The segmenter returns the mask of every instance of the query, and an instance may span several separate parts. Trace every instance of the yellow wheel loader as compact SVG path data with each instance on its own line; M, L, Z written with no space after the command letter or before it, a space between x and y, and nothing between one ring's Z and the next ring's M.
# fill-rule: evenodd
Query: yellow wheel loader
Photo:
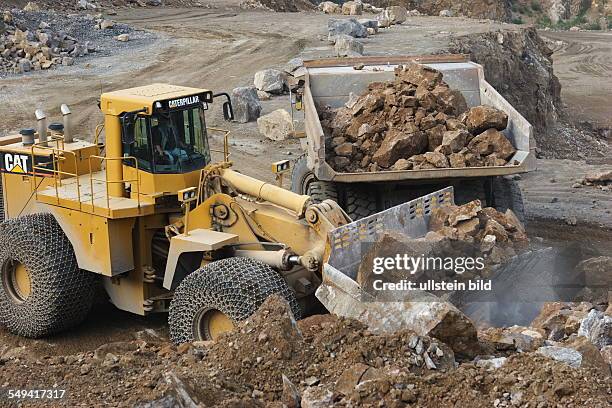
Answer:
M84 320L91 306L96 286L100 280L115 307L140 315L169 311L170 338L176 343L215 338L252 314L270 294L280 294L288 301L297 318L321 306L313 296L323 280L323 266L332 256L338 264L351 259L360 262L354 251L362 239L373 239L385 229L404 228L414 220L420 230L426 227L426 217L434 206L452 204L452 188L400 206L404 213L379 222L374 218L355 224L333 200L313 204L310 198L233 171L229 157L227 131L224 135L223 161L212 163L208 135L219 130L207 128L204 113L220 98L225 118L234 116L229 96L202 89L157 84L102 94L99 104L105 120L97 129L93 142L74 137L70 124L70 108L62 105L63 123L48 123L44 111L36 111L36 126L0 139L3 221L0 225L0 321L10 332L27 337L40 337L71 328ZM282 173L289 170L288 161L273 164L273 172ZM106 143L98 143L103 130Z

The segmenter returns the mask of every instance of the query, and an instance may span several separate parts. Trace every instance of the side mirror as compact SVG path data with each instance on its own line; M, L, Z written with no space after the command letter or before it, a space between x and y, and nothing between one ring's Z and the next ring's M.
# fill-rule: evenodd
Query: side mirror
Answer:
M122 126L122 133L121 137L122 143L130 145L135 143L134 127L135 119L135 115L127 113L123 115L120 119Z
M232 102L228 101L223 104L223 111L224 119L227 121L232 121L234 118L233 108L231 103Z

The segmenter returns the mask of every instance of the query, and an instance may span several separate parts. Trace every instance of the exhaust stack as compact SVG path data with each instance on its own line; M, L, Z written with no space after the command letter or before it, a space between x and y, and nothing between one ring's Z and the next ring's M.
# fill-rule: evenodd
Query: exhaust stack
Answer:
M39 141L43 146L47 146L47 132L46 115L42 109L37 109L35 112L37 123L37 129L38 133Z
M62 104L60 109L63 116L64 134L64 142L67 143L71 143L74 141L72 133L70 126L70 118L71 112L67 104Z
M22 140L22 144L25 146L30 146L34 144L35 138L35 129L31 128L23 128L25 129L21 129L19 133L21 134Z

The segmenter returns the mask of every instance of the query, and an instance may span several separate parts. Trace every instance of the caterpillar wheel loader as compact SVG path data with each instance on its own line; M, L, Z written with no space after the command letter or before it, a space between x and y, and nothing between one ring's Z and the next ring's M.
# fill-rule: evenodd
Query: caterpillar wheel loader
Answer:
M62 104L63 123L48 124L44 111L35 111L36 127L21 129L20 134L0 138L0 165L3 196L0 229L0 324L15 334L35 339L72 328L87 317L100 281L113 304L119 309L141 315L168 312L171 339L176 343L213 339L253 313L269 295L278 294L286 298L296 318L321 309L314 292L324 287L328 289L317 295L328 311L351 308L350 301L339 304L341 297L328 296L332 287L360 302L351 271L358 265L363 240L374 242L385 232L396 230L409 234L426 232L429 213L437 206L453 204L451 187L355 222L331 199L314 204L311 198L250 177L232 169L227 132L206 126L205 112L221 98L225 118L231 121L233 114L230 96L203 89L155 84L102 94L99 104L105 122L98 126L92 142L74 136L70 126L70 109ZM210 151L209 138L215 131L223 135L223 152ZM273 162L272 169L282 181L282 174L289 171L289 161ZM345 276L325 272L328 264L345 271ZM223 154L223 160L212 162L211 153ZM104 143L98 142L104 130Z

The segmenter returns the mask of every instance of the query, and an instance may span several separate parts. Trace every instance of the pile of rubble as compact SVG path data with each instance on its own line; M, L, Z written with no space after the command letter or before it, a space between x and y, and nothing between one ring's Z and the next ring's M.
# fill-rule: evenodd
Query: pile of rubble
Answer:
M516 255L516 250L522 250L528 247L529 243L525 228L513 211L509 208L503 213L491 207L482 208L480 200L475 200L460 206L444 206L435 208L431 213L429 224L429 232L425 239L434 240L445 238L454 241L459 240L476 246L481 253L485 255L491 264L499 264Z
M308 0L242 0L240 3L240 8L247 9L255 9L279 12L294 12L315 10L315 6Z
M359 322L330 315L312 316L296 323L286 302L279 297L270 297L254 315L238 325L236 329L214 341L188 343L176 347L145 333L137 333L138 340L105 344L94 351L74 355L34 356L25 348L0 348L3 378L13 387L21 389L36 388L43 384L54 384L59 389L70 390L59 403L65 406L80 406L84 401L110 405L145 407L184 406L285 406L289 407L362 406L403 406L409 404L422 407L459 406L483 407L524 406L577 406L606 407L610 389L609 373L589 363L597 359L588 345L579 350L581 364L563 358L566 354L547 351L548 340L540 340L531 347L537 351L517 350L519 335L509 342L510 332L497 336L482 334L482 354L470 360L459 360L447 345L438 339L403 330L390 334L375 334ZM525 337L542 334L539 328L524 328ZM599 312L591 307L589 314Z
M442 79L441 72L417 63L395 69L395 82L373 82L362 96L356 97L352 94L345 106L335 109L323 108L320 115L321 121L326 138L326 159L337 172L371 172L387 170L418 170L453 167L505 166L517 150L501 131L507 127L508 118L505 113L489 106L479 106L469 109L461 92L451 89Z
M575 182L571 187L578 188L585 186L595 186L604 191L610 191L612 183L612 170L601 171L588 174L583 178Z
M0 75L25 73L31 71L47 70L60 65L69 66L74 64L75 58L84 57L91 53L114 48L117 41L127 42L133 30L128 26L107 20L101 16L83 15L65 15L53 12L14 10L0 12ZM144 32L141 36L147 36Z

